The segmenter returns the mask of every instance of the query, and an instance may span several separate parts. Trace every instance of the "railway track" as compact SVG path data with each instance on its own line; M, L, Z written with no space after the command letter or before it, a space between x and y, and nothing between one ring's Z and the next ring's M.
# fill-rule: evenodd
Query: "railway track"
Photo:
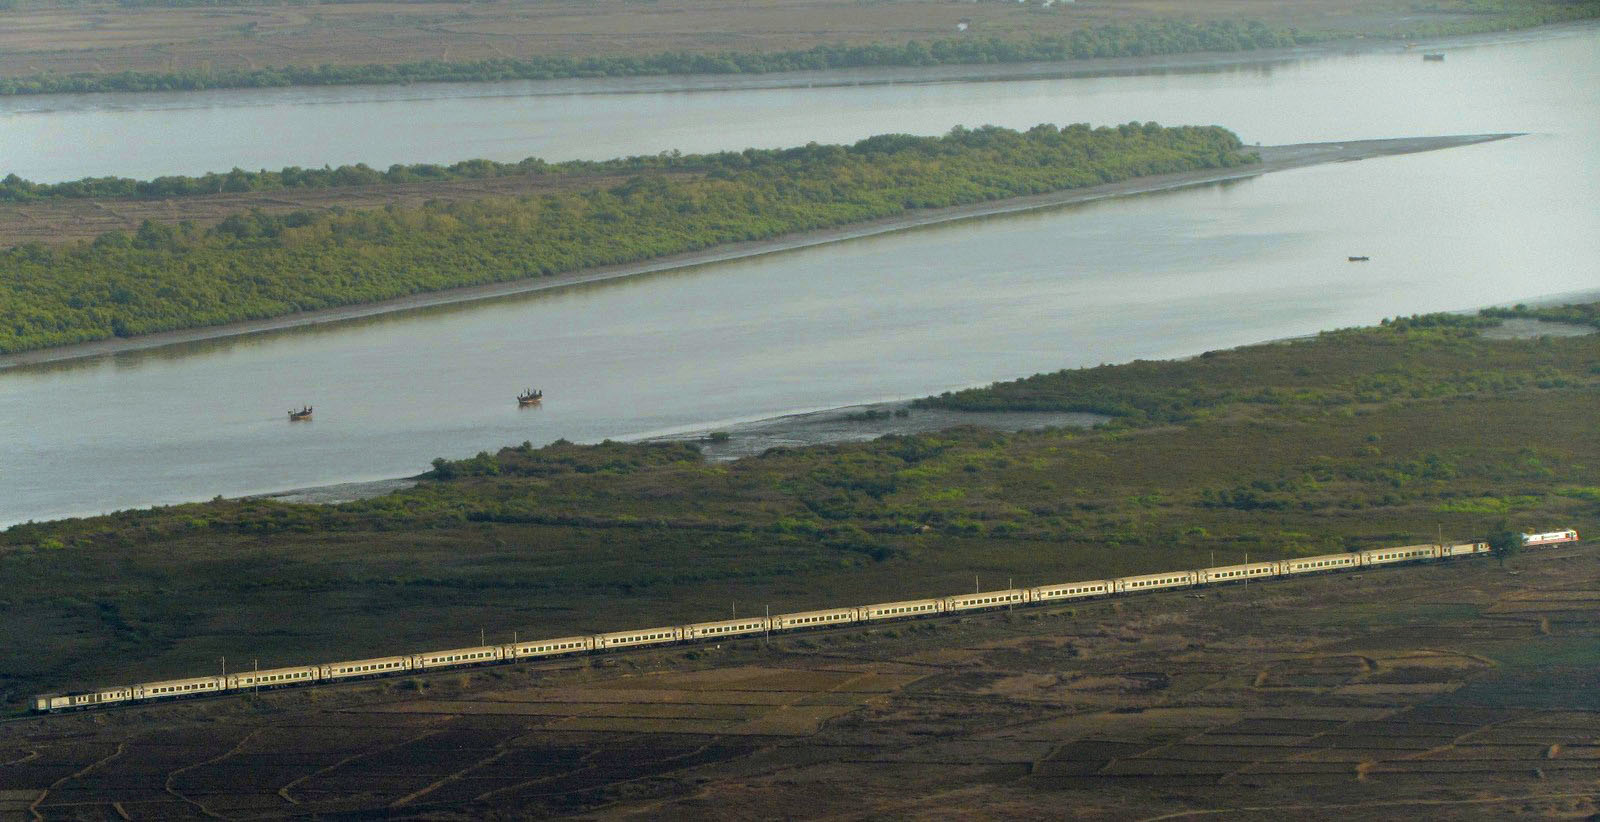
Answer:
M358 689L384 680L405 679L429 680L440 676L516 667L532 672L576 671L594 667L597 660L641 659L681 650L685 645L718 646L723 642L767 641L772 631L706 638L686 639L671 643L584 651L552 657L495 660L487 663L449 667L401 670L377 675L334 681L317 681L274 687L230 690L151 701L125 702L95 706L93 710L119 713L175 703L201 704L266 692L315 688L337 691ZM1005 603L992 608L920 614L896 620L858 621L809 628L787 629L778 632L787 637L829 636L865 632L869 634L890 626L914 622L949 622L978 617L993 618L1019 610L1041 614L1082 611L1087 606L1108 606L1128 596L1155 599L1194 596L1194 585L1076 599ZM1340 568L1319 573L1269 577L1205 584L1198 587L1247 587L1251 584L1275 586L1295 581L1325 580L1330 577L1359 578ZM1388 571L1414 570L1446 561L1438 558L1432 561L1357 567L1363 574ZM1551 551L1546 549L1524 557L1552 561L1580 558L1584 554L1574 550ZM47 717L39 713L21 713L0 719L0 725L43 720ZM1464 559L1488 559L1486 554L1477 554Z

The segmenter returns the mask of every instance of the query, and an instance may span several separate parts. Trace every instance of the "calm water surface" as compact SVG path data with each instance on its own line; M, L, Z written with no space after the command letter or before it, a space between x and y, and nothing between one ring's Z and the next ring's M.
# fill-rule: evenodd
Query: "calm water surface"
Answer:
M0 116L8 163L18 134L107 132L112 164L97 166L69 142L52 149L24 139L18 173L42 179L114 172L139 174L295 163L586 156L844 139L887 130L939 132L956 123L1024 126L1046 120L1221 122L1262 143L1491 131L1531 131L1512 141L1270 175L1257 180L932 228L622 282L470 306L0 373L0 523L414 473L436 455L458 456L525 440L618 438L851 403L917 395L1055 368L1184 354L1414 312L1462 308L1600 287L1600 36L1454 50L1444 64L1424 64L1417 55L1334 58L1252 71L1074 80L776 91L393 100L370 90L321 90L301 104L285 93L270 105L191 108L121 101L119 110L81 104ZM544 408L517 410L511 395L528 384L546 389ZM316 422L290 426L283 411L302 402L317 405ZM171 144L141 143L138 134L176 134ZM324 98L350 93L332 117ZM285 123L247 137L251 123ZM1372 263L1347 264L1347 254L1370 254Z
M508 161L536 155L550 160L601 159L675 149L696 152L854 140L883 132L942 133L957 124L1026 128L1041 122L1119 123L1134 120L1227 125L1247 140L1274 143L1531 128L1525 116L1543 101L1592 94L1599 84L1593 61L1600 26L1562 32L1556 40L1451 50L1446 64L1423 63L1417 53L1376 55L1137 76L975 83L641 93L584 93L584 89L650 88L663 78L412 86L255 89L192 93L67 95L0 98L0 172L46 182L107 174L147 178L164 174L364 162L381 168L393 163L451 162L476 156Z

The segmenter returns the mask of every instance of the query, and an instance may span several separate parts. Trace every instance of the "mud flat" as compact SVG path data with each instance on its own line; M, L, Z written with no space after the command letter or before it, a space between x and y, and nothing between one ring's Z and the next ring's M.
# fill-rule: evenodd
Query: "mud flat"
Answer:
M1058 207L1108 199L1250 178L1262 174L1323 164L1437 150L1499 140L1520 135L1507 133L1383 139L1257 147L1262 162L1243 167L1212 169L1144 177L1101 186L946 208L921 210L904 215L815 232L807 232L627 264L589 269L567 275L431 292L379 302L304 313L265 320L90 342L0 356L0 369L90 357L327 323L442 305L470 302L754 257L959 220Z
M685 433L653 437L646 441L688 441L696 443L710 461L728 461L761 454L771 448L802 447L835 443L862 442L888 435L904 435L937 431L965 425L1006 432L1055 427L1089 428L1111 418L1089 413L1021 412L975 412L940 409L911 409L903 402L883 402L789 415Z
M692 431L648 437L642 441L669 441L692 442L699 446L708 460L722 462L760 454L772 448L794 448L828 444L866 441L887 435L931 432L966 425L1007 432L1054 427L1088 428L1111 418L1087 413L1019 412L971 412L940 409L909 409L906 402L884 402L856 405L696 429ZM376 497L415 486L422 478L416 476L300 488L246 497L290 503L334 504Z
M249 496L253 499L267 499L290 503L335 504L381 496L417 485L417 477L350 482L323 486L315 486Z

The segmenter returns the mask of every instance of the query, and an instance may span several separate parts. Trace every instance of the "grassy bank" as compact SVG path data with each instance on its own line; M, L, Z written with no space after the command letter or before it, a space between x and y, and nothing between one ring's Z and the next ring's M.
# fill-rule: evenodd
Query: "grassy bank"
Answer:
M976 574L985 585L1029 584L1204 565L1244 556L1268 558L1481 535L1499 526L1600 528L1599 337L1487 340L1479 318L1423 317L1166 363L1131 363L1009 383L958 398L1013 398L1025 388L1036 407L1067 407L1099 395L1118 419L1096 431L1049 430L1005 435L970 429L806 449L778 449L730 464L709 464L686 444L518 447L435 465L435 479L387 497L327 507L260 501L221 501L14 527L0 536L0 574L9 581L0 612L0 688L11 701L33 689L206 670L222 655L276 664L428 647L519 631L522 637L714 618L731 607L789 609L967 589Z
M136 233L108 232L92 241L53 247L27 243L0 254L0 353L273 317L472 285L516 281L895 216L915 209L951 206L1091 186L1148 175L1254 163L1233 133L1219 127L1163 127L1151 123L1106 128L1038 126L1023 133L994 127L955 130L938 139L886 134L847 146L829 145L618 161L641 172L605 188L554 187L539 196L446 202L371 210L237 214L209 228L146 221ZM591 175L589 164L576 164L550 174Z

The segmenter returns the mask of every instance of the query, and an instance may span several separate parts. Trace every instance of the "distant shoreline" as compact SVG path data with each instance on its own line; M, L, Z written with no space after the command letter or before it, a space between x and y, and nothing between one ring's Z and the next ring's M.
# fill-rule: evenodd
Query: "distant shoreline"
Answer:
M546 80L484 80L480 79L329 83L253 86L221 86L173 91L137 90L54 91L0 94L0 100L75 98L96 95L123 97L144 94L188 94L269 90L435 88L449 88L451 96L463 96L462 88L525 84L544 87L519 92L519 96L555 96L579 94L638 94L668 92L712 92L771 89L923 84L1113 76L1134 74L1203 71L1345 55L1415 52L1546 39L1600 28L1600 20L1587 19L1477 34L1458 34L1406 40L1360 34L1311 44L1239 51L1203 51L1134 56L1078 58L1064 60L1009 63L950 63L927 66L897 65L725 74L642 74L613 77L565 77ZM0 79L22 79L23 74Z
M1249 178L1267 173L1330 163L1436 150L1510 138L1517 134L1486 134L1312 143L1256 148L1263 161L1253 165L1147 176L1099 186L916 212L819 231L791 234L767 240L728 244L710 249L631 263L587 269L564 275L423 293L384 301L294 314L276 318L72 344L0 356L0 373L5 370L318 325L439 306L480 301L749 258L956 221L1063 206Z

